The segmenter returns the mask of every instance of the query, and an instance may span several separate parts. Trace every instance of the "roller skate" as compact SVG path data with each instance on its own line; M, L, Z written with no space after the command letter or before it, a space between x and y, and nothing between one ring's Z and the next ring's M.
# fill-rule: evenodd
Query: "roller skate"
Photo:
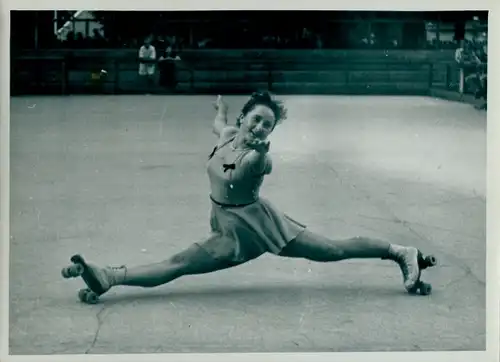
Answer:
M389 257L383 259L390 259L398 263L402 271L405 288L409 294L431 295L432 289L431 284L426 283L421 280L421 272L427 268L435 266L438 262L434 256L425 256L417 249L413 247L406 247L395 245L391 245L389 249Z
M81 302L89 304L97 304L100 296L109 290L112 286L117 285L125 278L126 272L125 266L115 267L108 267L102 268L86 262L82 256L77 254L71 257L70 260L72 264L62 269L61 274L65 279L81 277L87 286L89 288L80 289L78 293L78 297Z

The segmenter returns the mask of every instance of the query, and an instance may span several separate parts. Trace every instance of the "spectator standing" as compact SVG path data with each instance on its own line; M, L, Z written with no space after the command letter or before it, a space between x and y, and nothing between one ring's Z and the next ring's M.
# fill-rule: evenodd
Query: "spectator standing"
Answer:
M474 94L476 99L481 99L483 100L481 104L476 105L477 109L487 109L487 64L488 62L486 41L479 41L478 39L474 39L473 46L474 57L476 65L476 69L475 74L471 77L473 81L474 87Z
M159 58L160 76L160 85L171 90L174 90L177 84L176 75L176 62L181 60L179 53L179 49L174 38L173 42L167 45L163 55Z
M487 105L487 55L483 50L484 48L478 46L476 41L469 42L464 39L461 43L461 47L456 50L455 59L460 68L460 85L459 90L462 94L467 92L467 85L471 85L473 89L472 90L476 99L484 99L483 103L475 107L479 109L486 109Z
M145 38L145 40L139 51L139 74L142 79L146 79L148 89L152 89L151 88L154 82L154 78L156 67L156 50L152 43L152 37Z

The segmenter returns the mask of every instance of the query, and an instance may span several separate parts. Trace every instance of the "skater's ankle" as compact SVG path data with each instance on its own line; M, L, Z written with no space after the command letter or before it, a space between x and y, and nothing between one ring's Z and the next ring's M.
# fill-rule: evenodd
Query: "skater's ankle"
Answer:
M392 255L398 255L405 251L408 248L401 245L395 244L390 244L389 249L389 253Z
M415 248L412 247L404 246L397 244L390 244L388 249L387 252L387 256L382 259L388 259L396 261L399 261L401 257L411 250Z
M127 273L127 269L126 266L122 265L123 266L115 267L107 267L106 269L109 279L110 285L113 286L122 285L125 281Z

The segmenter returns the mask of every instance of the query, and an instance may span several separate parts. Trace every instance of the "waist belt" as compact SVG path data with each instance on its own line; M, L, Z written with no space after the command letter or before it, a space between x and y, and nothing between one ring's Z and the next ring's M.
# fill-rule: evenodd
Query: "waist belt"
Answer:
M211 201L217 205L223 207L239 208L243 207L248 206L256 202L258 200L255 200L251 202L243 204L229 204L221 203L213 199L211 195L210 197Z

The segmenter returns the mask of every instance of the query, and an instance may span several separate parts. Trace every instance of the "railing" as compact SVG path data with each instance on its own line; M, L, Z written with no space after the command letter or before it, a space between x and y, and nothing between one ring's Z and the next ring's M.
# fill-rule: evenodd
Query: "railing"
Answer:
M371 60L341 61L333 62L326 58L312 59L300 62L290 59L274 60L270 59L230 60L219 59L184 61L176 62L177 92L190 94L222 92L229 93L247 92L264 88L279 93L368 94L426 94L433 88L458 89L460 69L451 60L449 63L424 61L375 61ZM24 56L13 59L11 72L12 94L77 94L82 93L103 94L140 93L149 91L158 92L169 92L158 85L153 89L144 87L138 74L138 64L135 59L56 56L44 57Z

